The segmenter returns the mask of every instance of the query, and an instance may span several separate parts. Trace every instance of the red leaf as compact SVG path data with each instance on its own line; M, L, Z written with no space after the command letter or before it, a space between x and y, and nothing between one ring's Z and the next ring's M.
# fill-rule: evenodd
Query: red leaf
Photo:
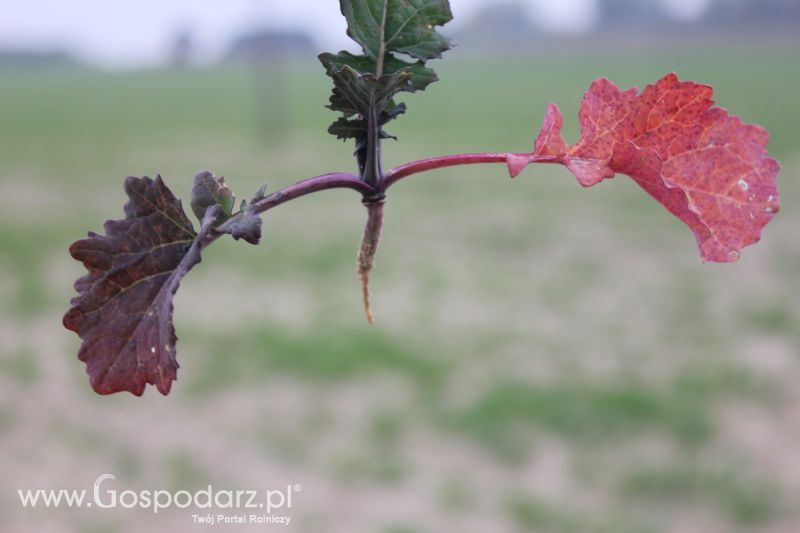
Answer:
M758 242L761 231L779 209L776 180L780 164L766 155L768 132L761 127L744 123L721 108L713 107L712 88L689 81L681 83L675 74L669 74L639 94L635 87L624 92L607 79L596 80L585 94L580 111L581 137L575 145L567 146L560 133L563 121L559 108L553 103L549 106L533 153L508 157L509 170L514 177L530 162L556 162L566 165L584 187L591 186L619 172L630 176L646 191L691 228L696 237L702 258L707 261L727 262L737 260L743 247Z
M74 243L70 248L71 256L84 263L89 273L76 281L75 288L80 294L71 301L71 308L65 315L63 321L65 327L76 332L83 340L78 356L86 364L92 387L99 394L128 391L138 396L142 394L146 383L154 384L161 393L166 395L176 377L178 366L175 356L176 337L172 320L172 299L182 277L198 262L208 232L220 208L216 206L207 211L198 236L178 201L159 177L155 179L128 177L124 187L130 200L125 206L126 219L105 222L105 237L91 232L88 238Z

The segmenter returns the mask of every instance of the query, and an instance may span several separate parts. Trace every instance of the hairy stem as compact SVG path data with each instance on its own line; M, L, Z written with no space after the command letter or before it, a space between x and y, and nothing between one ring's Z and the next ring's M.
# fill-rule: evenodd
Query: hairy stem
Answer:
M383 209L384 201L381 200L365 204L367 209L368 216L358 254L358 271L361 283L363 301L366 317L369 323L373 324L373 316L370 304L369 281L369 274L373 267L375 257L379 243L383 219Z

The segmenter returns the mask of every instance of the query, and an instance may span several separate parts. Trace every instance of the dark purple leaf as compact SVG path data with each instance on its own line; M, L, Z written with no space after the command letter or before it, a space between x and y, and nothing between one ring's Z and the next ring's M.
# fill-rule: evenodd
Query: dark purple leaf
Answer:
M178 366L175 354L176 337L172 319L173 297L183 276L201 260L201 250L210 242L209 233L222 208L218 205L209 208L203 219L199 235L195 232L181 205L159 176L155 179L130 177L126 179L124 188L129 199L124 208L126 216L125 220L110 220L105 223L105 236L90 232L88 238L75 242L70 248L71 255L85 265L89 272L74 283L79 295L71 301L71 308L63 318L64 326L78 334L83 341L78 357L85 362L93 389L100 394L128 391L138 396L142 394L147 383L154 385L165 396L176 378Z

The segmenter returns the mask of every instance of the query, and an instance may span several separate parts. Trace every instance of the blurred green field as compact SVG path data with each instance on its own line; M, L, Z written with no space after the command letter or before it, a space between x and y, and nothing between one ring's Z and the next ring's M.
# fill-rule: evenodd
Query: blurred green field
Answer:
M347 190L321 193L267 213L260 247L225 241L214 245L183 283L175 303L181 372L170 397L94 396L76 356L79 340L59 323L82 267L67 255L68 244L122 214L124 176L161 174L177 195L187 198L194 173L205 168L225 176L240 197L250 196L265 179L272 191L303 177L353 168L352 148L324 132L336 115L324 108L330 84L314 61L265 68L256 74L244 66L200 71L97 72L88 70L0 70L0 478L0 515L13 531L79 531L186 530L192 514L181 510L129 520L130 513L21 510L14 488L88 486L102 472L114 472L124 488L303 484L304 491L293 512L295 531L459 532L794 532L800 529L800 295L798 229L800 112L792 88L800 84L796 50L714 50L602 53L578 59L561 54L493 61L454 57L435 66L442 80L423 94L408 96L409 112L389 128L400 140L385 144L386 166L445 152L529 150L548 100L565 111L567 140L577 138L577 108L583 91L595 77L606 76L621 86L643 86L667 72L715 85L717 103L772 132L771 153L781 161L781 213L737 265L701 264L690 232L624 176L584 191L563 168L530 168L512 183L501 166L441 171L409 179L392 190L386 208L386 225L372 285L376 325L364 322L354 259L364 217L358 196Z

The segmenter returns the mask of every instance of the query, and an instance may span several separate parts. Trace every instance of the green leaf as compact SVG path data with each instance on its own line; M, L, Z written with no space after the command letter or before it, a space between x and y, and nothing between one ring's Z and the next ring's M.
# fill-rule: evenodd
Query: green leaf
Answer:
M348 22L348 35L361 45L366 55L375 60L392 51L406 54L419 59L426 60L441 57L442 53L453 46L453 41L435 31L434 27L443 25L452 19L448 0L340 0L341 10Z
M367 122L363 119L350 119L343 117L341 117L333 122L328 129L328 132L336 136L338 139L345 140L349 138L358 138L366 134L367 128Z
M393 138L382 129L385 124L406 111L405 105L396 103L393 98L400 92L414 92L422 90L438 79L436 73L425 65L425 60L437 57L452 46L452 42L435 31L432 27L448 22L452 17L447 0L340 0L341 9L348 22L348 34L363 46L365 55L356 55L343 51L337 54L325 53L318 56L328 75L334 80L334 88L328 107L344 114L329 127L329 132L341 139L355 138L359 168L365 160L371 121L378 139ZM395 56L392 52L400 52L419 59L414 62L408 62Z
M360 139L367 134L368 127L367 120L363 118L350 119L342 117L338 119L329 127L328 132L343 140L350 138ZM405 113L406 107L404 103L396 104L391 100L386 108L380 116L379 123L381 127L401 114ZM384 139L395 138L382 130L380 130L380 137Z
M392 55L386 55L384 62L382 76L391 76L403 71L410 71L411 75L410 80L411 84L400 89L409 92L414 92L418 90L423 90L431 83L438 81L438 77L433 69L427 68L422 60L411 63L399 59ZM342 51L337 54L323 53L318 57L327 70L334 69L341 70L345 65L363 74L375 72L377 67L374 60L365 56L356 56L346 51Z
M360 139L366 134L368 127L367 117L370 113L373 105L378 118L379 128L406 111L405 104L397 104L391 99L400 91L413 92L426 86L437 79L435 73L421 63L409 64L397 59L390 63L394 71L378 77L368 71L360 71L353 67L369 68L371 60L363 56L354 56L345 51L337 55L329 54L321 54L319 58L334 81L334 88L328 108L342 112L344 116L333 123L328 131L341 139L353 138ZM381 130L381 138L389 138L389 135Z
M369 115L373 103L380 113L388 104L394 95L403 90L410 91L414 90L412 79L414 75L410 68L401 69L393 73L377 77L373 73L360 71L349 64L339 61L342 57L329 54L321 54L320 60L326 68L328 74L334 81L334 90L330 100L330 109L343 112L345 116L358 115ZM355 58L359 61L366 58Z

